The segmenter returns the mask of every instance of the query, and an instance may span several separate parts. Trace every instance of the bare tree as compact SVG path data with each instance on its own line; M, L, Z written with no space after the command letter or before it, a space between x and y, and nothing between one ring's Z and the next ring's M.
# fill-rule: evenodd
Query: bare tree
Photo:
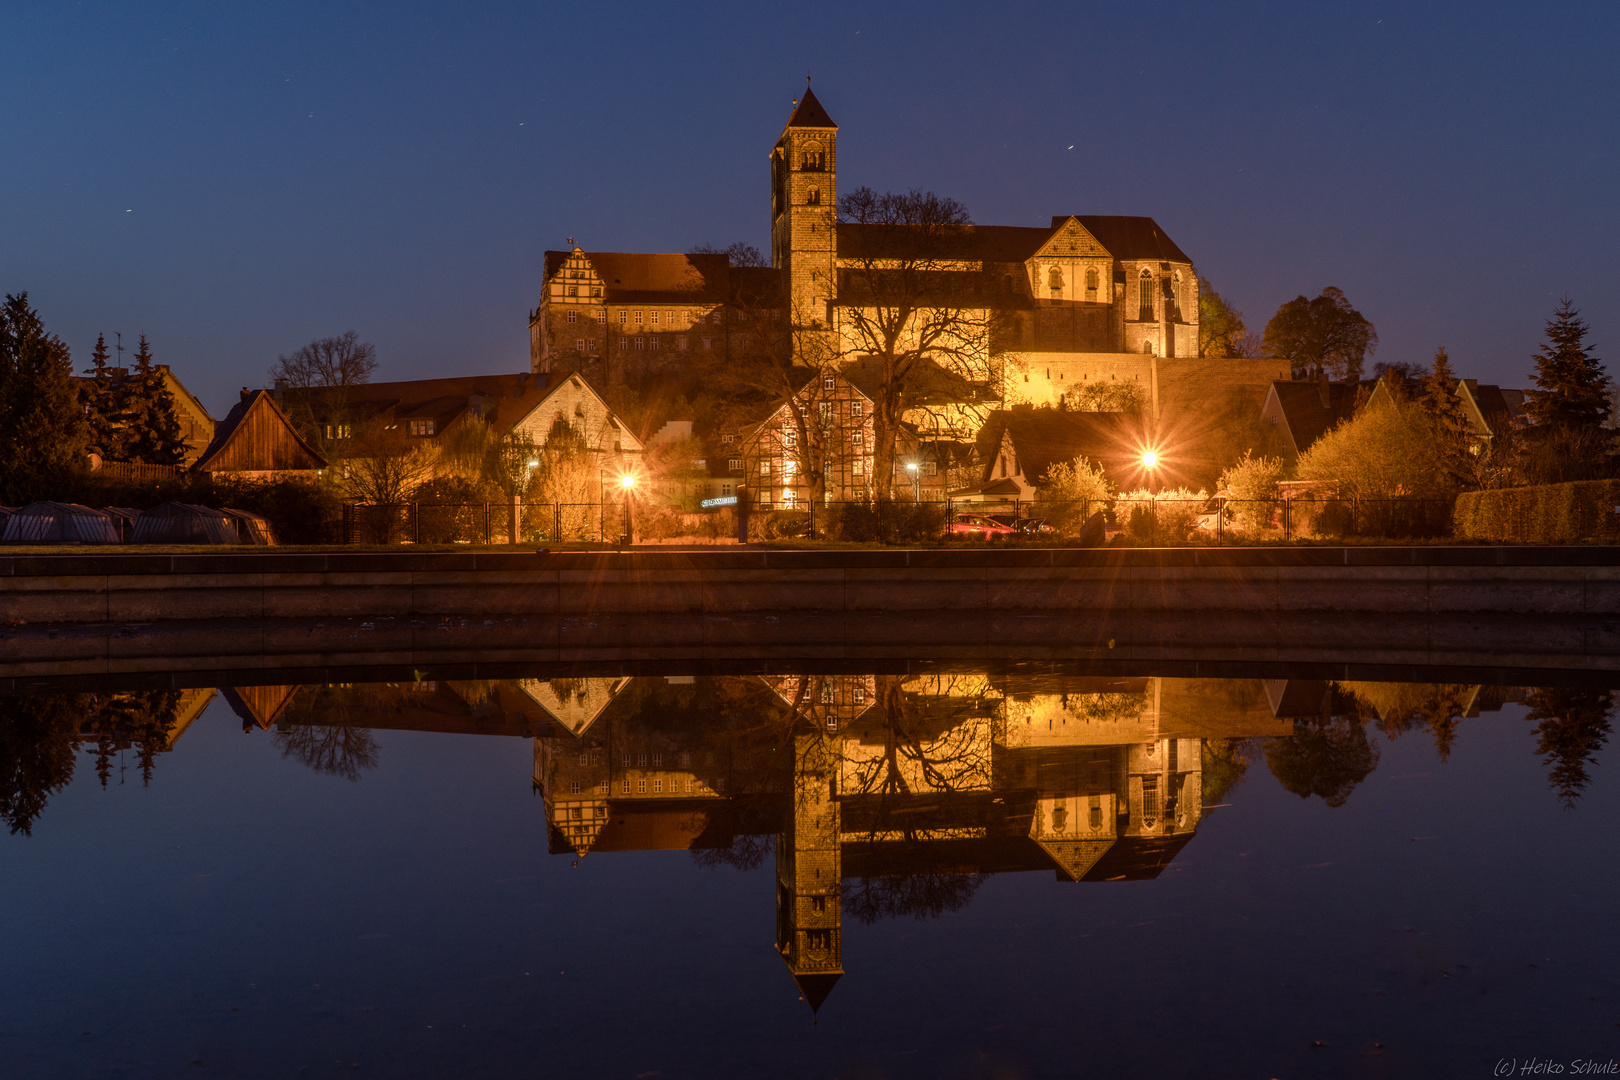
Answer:
M349 391L352 387L368 382L377 365L375 346L358 340L357 332L350 330L339 336L316 339L289 354L280 356L269 370L269 378L278 391L293 391L281 400L291 419L305 438L330 460L347 455L347 440L341 437L343 427L354 423Z
M839 322L834 350L845 361L861 359L876 367L869 381L874 390L873 493L887 496L894 480L895 441L905 412L917 402L920 386L940 369L976 385L993 381L991 337L995 317L981 261L972 258L970 216L964 204L929 192L879 193L862 186L839 200L839 222L858 227L840 241Z

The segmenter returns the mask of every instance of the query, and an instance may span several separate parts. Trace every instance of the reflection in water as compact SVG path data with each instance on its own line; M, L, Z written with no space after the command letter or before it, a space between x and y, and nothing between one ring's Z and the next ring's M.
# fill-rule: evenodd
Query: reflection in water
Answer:
M1424 732L1446 761L1461 721L1513 702L1525 705L1553 791L1571 808L1590 783L1590 766L1609 736L1614 694L1606 690L1290 680L1214 680L940 672L920 675L598 677L222 688L219 692L250 735L267 730L284 757L327 775L357 781L378 763L376 728L532 738L534 787L542 794L551 852L573 858L627 851L686 850L700 866L775 869L775 946L811 1009L818 1009L843 974L842 920L926 919L964 908L991 874L1043 871L1072 884L1157 878L1258 761L1291 793L1342 806L1379 763L1379 741ZM70 782L79 750L91 757L102 786L134 765L145 783L215 690L86 693L0 698L0 813L13 833L30 833L50 798Z

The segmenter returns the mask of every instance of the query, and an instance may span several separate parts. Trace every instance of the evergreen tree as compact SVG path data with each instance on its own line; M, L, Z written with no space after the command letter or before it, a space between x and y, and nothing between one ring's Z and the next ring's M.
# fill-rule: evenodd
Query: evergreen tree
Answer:
M1437 349L1431 370L1422 376L1419 404L1434 419L1438 450L1446 470L1459 486L1471 486L1478 471L1476 456L1479 451L1463 401L1457 394L1459 382L1452 369L1446 349L1442 346Z
M128 419L128 459L151 464L176 465L183 461L188 448L183 439L173 396L166 385L163 375L154 365L146 336L141 334L136 355L136 367L125 382Z
M1549 769L1549 783L1567 809L1572 809L1590 782L1589 766L1595 763L1611 732L1610 718L1614 703L1613 691L1569 688L1539 688L1527 695L1527 720L1534 723L1538 752Z
M29 307L26 293L8 297L0 311L0 503L19 504L50 496L51 489L64 475L82 467L88 431L72 378L71 353L58 337L46 332L36 312Z
M1600 360L1592 355L1592 347L1583 343L1589 327L1566 297L1546 325L1546 343L1536 355L1535 389L1530 391L1526 410L1537 425L1550 428L1595 429L1608 419L1611 407L1609 392L1611 383Z
M88 436L91 445L99 450L104 460L115 461L127 460L126 446L128 426L124 408L124 371L108 365L110 356L103 335L99 335L92 356L92 367L85 373L91 377L80 384L79 397L89 429Z

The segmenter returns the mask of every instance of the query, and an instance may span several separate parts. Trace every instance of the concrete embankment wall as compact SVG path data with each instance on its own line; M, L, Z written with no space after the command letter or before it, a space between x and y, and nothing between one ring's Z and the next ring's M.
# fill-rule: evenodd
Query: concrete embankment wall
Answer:
M1620 615L1620 547L1350 547L1302 548L945 551L913 550L409 554L405 553L102 555L0 557L0 620L10 623L112 623L168 620L521 615L948 611L985 616L1012 611L1155 611L1461 613Z
M1270 549L729 551L526 554L258 554L19 556L0 560L0 678L62 677L77 674L379 665L611 663L622 661L845 661L931 659L994 663L1036 661L1268 662L1620 670L1620 548L1393 547Z

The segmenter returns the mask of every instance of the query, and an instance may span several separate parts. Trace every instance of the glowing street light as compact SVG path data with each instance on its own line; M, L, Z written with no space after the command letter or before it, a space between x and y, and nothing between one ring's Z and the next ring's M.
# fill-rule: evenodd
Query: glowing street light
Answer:
M634 488L636 484L636 478L631 474L628 473L621 476L620 481L622 487L627 490Z
M1143 451L1142 458L1142 463L1145 468L1152 469L1157 467L1159 462L1158 454L1152 450Z
M905 465L906 470L910 473L914 488L914 501L920 502L920 472L918 464L914 462L910 462Z

